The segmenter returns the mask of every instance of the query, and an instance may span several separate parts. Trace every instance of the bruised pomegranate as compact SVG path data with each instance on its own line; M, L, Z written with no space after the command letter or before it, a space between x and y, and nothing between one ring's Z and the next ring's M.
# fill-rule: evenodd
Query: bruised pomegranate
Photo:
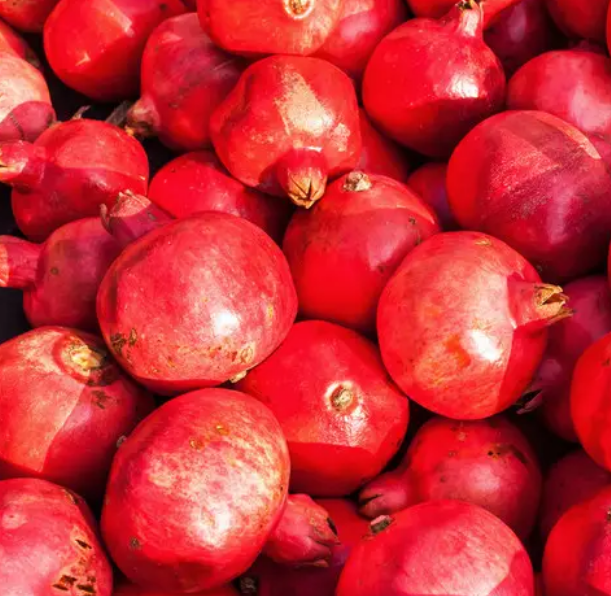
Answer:
M292 212L290 203L277 201L252 189L247 188L229 175L214 153L210 151L198 151L183 155L172 160L162 167L152 179L148 194L149 199L168 213L177 218L187 217L201 211L220 211L244 218L267 232L277 242L281 241Z
M142 422L120 447L113 463L102 514L102 529L106 544L115 562L129 579L145 587L189 593L221 586L241 574L253 563L282 514L288 487L290 464L286 443L278 422L266 407L244 394L223 389L208 389L187 394L167 402ZM159 513L163 511L163 532L159 531Z
M603 43L605 42L605 21L610 0L589 0L585 3L581 0L546 0L547 7L552 17L561 30L569 37L586 39Z
M438 500L420 504L389 517L383 517L372 524L372 535L355 546L342 572L336 596L422 596L432 594L459 596L534 596L534 579L532 566L527 553L516 535L498 518L480 507L460 501Z
M307 318L328 320L364 331L375 331L375 320L378 301L384 287L405 256L423 240L440 231L435 215L408 187L390 178L358 172L353 172L333 183L328 189L324 200L311 211L300 210L294 214L282 244L294 277L301 313Z
M256 62L245 71L237 85L213 114L210 125L211 137L218 155L231 174L247 185L277 196L287 195L297 205L311 207L324 193L328 178L337 177L356 166L361 152L361 141L358 106L353 85L350 79L336 67L320 59L285 56L274 56ZM258 0L257 4L266 5L270 3Z
M122 366L139 382L159 393L170 395L197 388L217 385L243 374L269 356L288 333L296 314L297 300L288 265L281 251L265 233L247 221L225 213L205 212L196 216L170 223L136 241L125 249L106 274L98 294L98 316L104 337Z
M524 435L504 418L496 417L481 421L462 422L436 417L426 423L416 434L399 468L375 479L360 492L361 513L372 519L382 515L395 513L421 502L438 499L455 499L469 502L485 508L503 521L522 539L527 538L533 528L539 505L542 479L536 456Z
M60 0L44 25L44 42L45 54L56 75L69 87L97 101L112 101L129 98L137 94L139 86L139 69L146 40L157 25L167 18L184 13L187 9L180 0L89 0Z
M148 162L146 154L140 144L114 125L99 121L84 119L76 119L53 126L42 134L34 144L19 141L0 145L0 181L13 186L12 199L13 213L21 231L32 241L42 242L55 230L65 224L84 217L97 216L101 204L112 205L118 193L127 190L145 194L148 181Z
M447 184L450 206L461 227L486 232L508 243L536 266L545 278L556 282L569 280L589 272L604 261L611 236L611 177L600 155L587 137L571 125L547 113L532 111L509 111L490 118L473 129L458 146L449 163Z
M31 476L53 481L97 500L102 496L117 442L124 435L129 434L139 421L154 408L153 399L132 382L111 359L101 340L89 334L62 327L46 327L26 333L0 345L0 416L3 422L0 428L0 478Z
M158 136L163 143L172 149L183 152L200 149L210 145L209 123L212 112L236 84L243 69L242 61L227 54L216 47L202 31L196 14L189 13L166 20L157 27L148 39L142 59L141 74L142 97L132 106L127 115L128 130L139 136Z
M123 582L116 587L112 596L181 596L182 593L178 593L173 591L161 590L153 588L146 588L127 582ZM226 585L219 588L196 593L192 596L239 596L238 591L230 585Z
M406 432L409 417L407 400L387 377L375 345L352 330L322 321L306 321L294 325L285 341L267 360L249 372L236 386L266 404L278 418L288 442L292 463L291 490L318 496L343 496L349 494L380 473L399 447Z
M480 121L502 109L505 96L505 76L500 62L483 41L482 32L483 11L478 0L462 0L440 21L429 19L413 19L397 28L380 42L367 65L363 81L363 101L367 113L383 132L411 149L432 157L447 157L463 136Z
M407 181L408 186L414 190L433 210L436 214L444 231L451 231L457 228L458 226L449 207L446 186L447 164L436 162L430 162L425 164L413 172L409 177Z
M7 24L0 20L0 52L5 52L27 61L36 68L40 68L40 62L37 57L23 37L16 32ZM3 2L0 0L0 15L3 8Z
M406 0L412 11L417 17L438 18L443 17L447 12L451 10L456 3L456 0ZM485 7L484 22L486 25L496 22L498 13L515 4L521 0L487 0L483 3Z
M547 325L569 315L561 288L542 283L535 269L520 255L500 240L477 232L455 232L434 235L409 253L383 291L378 307L377 326L382 356L390 375L404 392L428 410L455 419L482 419L504 410L518 399L529 383L542 357L547 341Z
M15 0L0 0L0 17L17 29L22 31L38 33L42 31L46 20L59 1L60 0L31 0L27 1Z

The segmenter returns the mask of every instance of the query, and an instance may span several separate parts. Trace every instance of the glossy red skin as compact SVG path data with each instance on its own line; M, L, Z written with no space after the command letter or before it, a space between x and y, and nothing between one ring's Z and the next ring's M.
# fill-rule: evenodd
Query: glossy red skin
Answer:
M355 79L361 78L370 57L378 43L390 32L407 19L407 12L404 0L344 0L344 7L339 21L320 49L316 52L315 56L326 60L334 64Z
M505 241L537 267L545 279L554 282L568 281L591 271L604 261L611 236L611 178L603 160L587 137L571 125L548 113L531 111L509 111L486 120L469 133L457 148L449 162L447 185L450 206L461 227L485 232Z
M291 220L283 242L283 249L290 265L299 300L300 313L306 318L326 320L365 332L375 332L376 312L379 298L387 282L407 254L425 239L441 230L433 211L405 185L390 178L353 172L339 179L330 185L323 200L311 210L298 210ZM352 185L358 180L369 185L369 189L360 190Z
M40 63L37 57L23 37L9 26L8 24L0 20L0 51L10 53L17 57L25 60L37 68L40 68ZM0 15L3 9L1 0L0 1Z
M265 359L282 341L291 328L297 309L297 299L287 262L277 245L257 227L240 218L222 213L206 212L193 217L170 223L129 245L110 268L99 289L97 311L103 335L122 366L137 380L154 391L166 395L217 385L242 374Z
M421 502L442 499L456 499L478 505L491 512L504 522L523 540L529 536L534 525L540 502L542 479L536 456L524 435L514 426L501 416L481 421L462 422L436 417L426 423L416 434L399 468L375 479L360 492L361 512L373 519L381 515L393 514Z
M287 495L290 467L288 451L280 426L268 408L246 395L223 389L208 389L187 394L167 402L141 423L121 446L113 463L102 514L102 530L105 542L115 562L130 580L143 586L189 593L220 587L244 572L255 560L282 513ZM164 511L162 532L159 523L160 511Z
M407 181L408 186L414 190L423 200L427 204L433 209L439 220L444 231L452 231L459 228L449 207L446 186L447 163L430 162L425 164L413 172L409 177Z
M0 569L0 580L5 596L61 594L67 596L80 596L85 593L100 596L112 596L112 570L97 536L97 531L93 526L93 516L82 499L64 488L42 480L32 479L15 479L0 482L0 514L3 530L0 536L3 563Z
M520 397L530 381L542 357L547 341L546 325L562 311L559 304L538 306L531 293L542 284L537 272L526 260L504 243L484 234L472 232L454 232L435 235L413 250L405 259L382 293L378 308L377 327L382 356L389 374L404 392L426 409L447 417L464 420L485 418L504 410Z
M416 17L438 18L442 17L454 7L457 0L407 0L408 5ZM496 23L498 13L504 10L510 6L520 1L518 0L487 0L484 6L484 22L486 26L492 23Z
M522 0L500 12L491 27L487 29L484 35L484 40L502 62L507 76L511 76L516 70L533 58L560 45L561 41L560 35L549 15L544 0Z
M210 146L209 121L212 113L236 84L245 65L244 61L232 56L217 48L202 31L196 14L189 13L166 20L155 29L149 38L143 54L141 70L141 97L130 110L127 116L127 125L135 132L146 136L157 135L166 146L179 152L192 151Z
M303 492L315 496L336 497L348 495L380 473L398 449L406 432L409 416L408 400L398 390L387 376L375 345L352 330L322 321L306 321L294 325L284 343L264 362L252 370L236 385L239 389L254 396L271 409L281 424L288 443L292 461L291 492Z
M176 218L187 217L201 211L220 211L244 218L267 232L277 242L281 241L292 212L291 205L287 202L278 202L263 194L248 188L230 176L212 151L199 151L182 155L170 161L159 170L151 181L148 196L150 200Z
M500 62L484 43L482 35L481 8L474 4L475 8L462 10L456 8L440 21L429 19L413 19L400 26L382 40L375 50L365 70L362 90L364 107L373 121L384 133L409 148L431 157L443 158L448 156L463 136L479 122L502 109L505 95L505 76Z
M303 6L306 10L301 16L291 9L292 3L273 0L232 0L231 4L223 0L197 0L198 12L203 29L212 39L216 45L232 53L250 55L282 54L299 55L308 55L317 51L325 42L341 18L344 0L319 0L295 2L294 6Z
M607 48L611 48L611 4L607 15L606 32Z
M605 595L611 593L611 561L609 555L611 547L611 535L608 530L609 521L608 517L611 506L611 486L604 489L592 498L575 506L565 513L552 530L546 545L543 562L543 576L545 593L551 596L564 596Z
M136 96L139 88L140 63L147 39L156 26L166 19L183 13L187 10L181 0L90 0L84 4L79 0L60 0L44 25L44 42L45 54L56 75L69 87L97 101L116 101Z
M86 333L62 327L44 327L19 336L0 346L0 361L3 373L0 379L0 412L3 422L0 432L0 478L31 476L55 482L96 500L101 499L118 439L131 432L138 422L154 409L153 399L126 376L112 360L101 340Z
M586 39L603 43L605 42L605 19L607 14L608 0L592 0L585 2L578 0L546 0L548 10L559 28L569 37Z
M113 593L113 596L181 596L182 593L180 593L163 590L144 588L135 584L125 582L116 587ZM209 591L199 592L193 596L239 596L239 592L230 585L228 585Z
M21 31L37 33L42 31L45 22L49 15L57 4L59 0L38 0L28 1L0 0L0 17L6 21L12 26Z
M353 550L342 573L336 596L422 596L428 594L449 594L456 596L534 596L534 579L532 566L527 553L517 537L503 522L482 508L460 501L440 500L420 504L392 516L390 525L374 536L360 542Z
M604 488L611 486L611 473L597 465L583 450L579 449L570 453L555 463L549 471L544 483L539 526L542 537L546 540L555 525L564 514L575 505L590 499Z
M245 71L237 85L213 114L210 124L211 137L218 156L233 176L246 185L276 196L286 196L280 178L283 159L292 151L302 151L314 154L322 160L321 175L332 179L352 169L358 162L361 151L361 141L357 101L352 81L335 66L319 59L285 56L274 56L256 62ZM285 174L290 179L295 173L289 169Z

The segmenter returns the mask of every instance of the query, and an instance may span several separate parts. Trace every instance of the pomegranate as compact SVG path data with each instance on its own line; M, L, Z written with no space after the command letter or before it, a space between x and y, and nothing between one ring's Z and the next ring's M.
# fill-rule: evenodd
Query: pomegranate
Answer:
M90 0L85 3L80 0L60 0L44 25L44 43L45 53L50 65L58 77L69 87L97 101L114 101L129 98L137 94L139 86L139 69L146 40L157 25L167 18L184 13L186 9L181 0Z
M118 585L113 593L113 596L181 596L181 593L171 592L164 590L160 590L153 588L144 588L135 584L124 582ZM210 591L199 592L193 596L239 596L238 591L230 585L226 585Z
M197 0L198 12L202 26L217 46L233 53L248 55L282 54L307 55L314 53L323 45L342 16L344 0L284 0L280 3L276 0L232 0L231 4L223 0Z
M36 55L22 36L15 31L7 24L0 20L0 52L10 53L16 57L24 59L37 68L41 67L40 62ZM3 2L0 0L0 15L3 9Z
M288 443L292 461L291 490L318 496L335 497L349 494L379 474L398 449L405 435L409 418L408 401L387 377L375 345L352 330L322 321L308 321L295 324L283 344L264 362L249 372L236 386L266 404L278 418Z
M115 562L129 579L145 587L189 593L219 587L243 573L255 560L280 517L286 500L290 468L288 452L280 426L270 411L255 400L239 392L222 389L208 389L187 394L167 402L142 422L120 447L113 463L102 514L102 529L106 544ZM164 511L162 533L159 524L159 511Z
M146 192L148 180L148 162L146 154L138 142L131 138L116 126L103 122L85 119L75 119L52 127L43 133L34 144L19 141L0 145L0 180L13 187L12 198L13 212L19 228L31 241L42 242L55 230L66 223L85 217L98 216L100 204L112 205L118 193L125 190L141 193Z
M59 0L32 0L28 1L4 0L0 0L0 17L17 29L22 31L38 33L42 31L45 22Z
M434 211L438 217L444 231L451 231L457 229L458 226L449 207L446 186L447 164L436 162L430 162L423 165L412 173L409 177L407 181L408 186L414 190Z
M382 293L378 308L377 326L382 356L389 374L404 392L426 409L447 417L466 420L486 418L507 408L518 399L529 383L542 357L547 341L546 326L570 314L560 287L542 283L535 269L520 255L500 240L477 232L454 232L435 235L410 252Z
M277 242L281 241L293 209L288 202L280 202L246 187L229 175L212 151L200 151L183 155L172 160L162 167L152 179L148 195L149 199L168 213L177 218L187 217L201 211L219 211L242 217L264 230Z
M336 596L421 596L432 594L459 596L534 596L534 578L532 566L527 553L519 540L507 526L492 514L477 506L460 501L438 500L420 504L389 517L383 517L372 524L372 534L353 548L342 573Z
M158 393L170 395L198 388L217 385L243 374L269 356L289 331L296 314L297 300L288 265L280 250L267 235L254 225L240 218L222 213L206 212L193 217L169 223L128 246L110 268L99 289L97 311L103 335L122 366L138 381Z
M210 145L209 122L212 112L235 86L244 67L242 61L227 54L216 47L202 31L196 14L189 13L166 20L157 27L148 39L142 59L141 74L142 97L132 106L127 116L128 131L142 137L158 135L161 141L170 148L181 152L196 150Z
M366 332L375 330L375 320L378 301L384 287L405 256L423 240L440 231L435 215L408 187L390 178L356 171L339 179L329 187L324 200L311 211L300 210L295 213L285 236L283 247L291 268L299 299L300 312L307 318L324 319Z
M367 113L383 132L409 148L432 157L447 157L466 133L482 120L503 108L505 93L505 76L500 62L484 42L482 28L483 11L478 0L462 0L440 21L429 19L413 19L397 28L380 42L367 65L363 81L363 101Z
M0 535L0 548L2 552L2 565L0 569L0 581L3 593L9 596L17 595L94 594L98 596L112 596L112 569L97 538L97 531L93 526L93 517L84 501L72 492L43 480L33 479L0 480L0 517L2 524Z
M590 0L586 2L579 0L546 0L547 7L552 17L561 30L569 37L586 39L602 43L605 43L605 21L610 0Z
M456 3L456 0L407 0L408 5L412 11L417 17L438 18L445 16L446 13L451 10ZM486 0L484 5L485 7L484 22L486 25L496 22L498 14L521 0Z
M372 519L382 515L395 513L421 502L437 499L457 499L478 505L493 513L504 522L523 540L528 537L534 525L539 505L542 480L536 456L523 434L503 417L496 417L481 421L462 422L436 417L426 423L418 432L398 469L384 474L373 481L360 492L361 513Z
M336 67L320 59L285 56L274 56L256 62L245 71L237 85L213 114L210 124L211 137L220 159L232 174L245 184L276 196L287 195L297 205L310 207L324 195L327 179L341 175L356 166L361 152L361 139L356 95L351 80ZM258 0L257 4L265 6L270 3ZM236 2L228 4L223 0L222 5L234 6Z
M566 281L587 273L603 262L611 237L611 178L600 155L586 137L573 126L550 114L533 111L509 111L486 120L469 133L457 148L449 162L447 185L450 206L459 224L464 228L486 232L508 243L536 266L545 278L557 282Z

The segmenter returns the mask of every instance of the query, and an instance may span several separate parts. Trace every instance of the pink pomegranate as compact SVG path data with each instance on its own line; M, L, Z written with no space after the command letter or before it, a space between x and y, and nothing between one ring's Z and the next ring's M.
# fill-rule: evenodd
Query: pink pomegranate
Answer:
M502 109L505 95L505 77L501 64L484 42L482 29L483 9L478 0L462 0L440 21L429 19L413 19L397 28L380 42L367 65L363 81L363 102L367 113L384 133L411 149L432 157L447 157L461 138L479 122Z
M240 376L269 356L289 332L296 314L297 300L288 265L280 250L266 234L245 220L225 213L205 212L196 216L170 223L128 246L110 268L99 289L97 311L104 338L122 366L138 381L158 393L170 395L198 388L217 385Z
M379 474L398 449L405 435L409 416L407 399L397 389L387 376L375 345L352 330L322 321L306 321L294 325L285 341L267 360L252 370L237 385L239 389L255 397L268 406L279 420L287 440L292 461L291 490L318 496L335 497L349 494Z
M528 554L515 534L495 516L480 507L460 501L438 500L420 504L389 517L383 517L373 523L370 537L361 541L352 551L342 573L336 596L422 596L432 594L459 596L534 596L534 575Z
M22 36L11 28L8 24L0 20L0 52L5 52L27 61L36 68L40 68L40 62L38 58L31 48ZM4 3L0 0L0 16L2 12Z
M438 18L443 17L456 4L456 0L407 0L408 5L412 11L417 17ZM493 23L497 21L497 15L502 11L520 1L520 0L483 0L481 2L485 7L485 24Z
M391 376L404 392L428 410L452 418L465 420L486 418L507 408L517 400L528 385L543 355L547 340L547 325L571 314L561 288L542 283L535 269L520 255L500 240L477 232L454 232L435 235L410 252L382 293L377 312L377 329L383 360Z
M589 272L603 262L611 237L611 177L600 155L590 141L573 126L550 114L533 111L508 111L493 117L480 124L465 137L450 159L447 177L447 188L451 208L461 227L486 232L508 243L536 266L545 278L556 282L569 280Z
M430 162L424 164L410 175L407 181L408 186L414 190L433 210L436 214L444 231L451 231L459 228L450 209L448 202L446 186L447 164L438 162Z
M129 98L138 94L140 63L147 38L159 23L168 18L184 13L186 9L181 0L90 0L84 3L80 0L60 0L44 25L44 45L46 57L57 76L69 87L97 101L114 101Z
M586 3L579 0L546 0L547 7L554 20L561 30L569 37L586 39L603 43L605 42L605 20L609 3L608 0L590 0Z
M0 18L4 19L12 26L21 31L38 33L42 31L45 22L59 0L33 0L27 1L5 0L0 0Z
M181 593L164 590L160 590L153 588L146 588L127 582L123 582L118 585L113 593L113 596L181 596ZM193 596L239 596L238 591L230 585L226 585L210 591L198 592Z
M121 446L113 463L102 515L102 530L106 544L115 562L129 579L145 587L190 593L222 586L244 572L255 560L280 517L286 500L290 469L287 447L278 422L266 407L244 394L223 389L208 389L187 394L167 402L140 424ZM159 531L159 511L163 511L163 532Z
M327 320L366 332L375 330L376 309L382 290L405 256L426 238L440 231L435 214L406 186L388 177L355 171L339 179L329 187L324 200L311 211L299 210L294 214L284 239L283 248L291 268L299 299L300 312L307 318Z
M361 139L357 101L352 81L336 67L320 59L285 56L274 56L256 62L245 71L237 85L213 114L210 125L211 137L218 155L231 174L245 184L276 196L287 196L298 205L310 208L324 194L328 178L334 178L352 169L358 162L361 150ZM270 4L259 0L257 4Z

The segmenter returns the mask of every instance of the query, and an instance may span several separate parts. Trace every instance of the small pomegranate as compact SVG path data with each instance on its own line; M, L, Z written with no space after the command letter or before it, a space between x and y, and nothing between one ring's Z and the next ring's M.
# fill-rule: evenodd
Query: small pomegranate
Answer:
M429 19L413 19L397 28L380 42L367 65L363 81L363 101L367 113L383 132L409 148L432 157L447 157L461 138L479 122L503 108L505 93L505 76L500 62L484 42L482 28L483 11L479 0L462 0L440 21Z
M56 75L69 87L97 101L114 101L133 97L138 93L140 64L146 40L157 25L167 18L184 13L187 9L180 0L89 0L85 3L80 0L60 0L44 25L44 42L45 54Z
M609 0L590 0L586 2L579 0L546 0L548 10L559 28L569 37L586 39L602 43L605 43L605 22Z
M7 24L0 20L0 52L5 52L25 60L38 69L41 67L39 59L22 36L15 31ZM0 0L0 16L3 9L3 2Z
M329 187L324 200L311 211L297 210L288 228L283 245L292 272L297 291L301 313L308 318L327 320L366 332L374 331L377 305L384 287L405 256L423 240L440 231L435 215L408 187L390 178L358 172L353 172L336 181Z
M408 5L412 11L417 17L438 18L445 16L448 11L456 4L456 0L407 0ZM487 25L497 21L497 14L520 1L521 0L485 0L485 8L484 23Z
M12 26L21 31L37 33L42 32L44 24L46 20L58 2L60 0L36 0L30 1L0 0L0 17L6 21Z
M148 39L142 59L141 74L142 96L131 108L127 116L128 131L141 137L158 136L165 145L177 151L191 151L210 146L209 123L213 111L236 84L243 69L242 61L227 54L216 47L202 31L196 14L190 13L165 20L156 28Z
M240 575L253 563L281 516L287 495L290 467L287 447L278 422L266 407L244 394L223 389L207 389L187 394L167 402L142 422L120 447L113 463L102 514L102 530L107 547L122 572L132 581L146 587L188 593L220 587ZM163 511L163 532L159 532L159 511Z
M436 234L410 252L382 293L377 312L377 328L383 360L391 376L404 392L428 410L455 419L483 419L504 410L516 401L528 385L543 355L547 340L547 325L571 314L560 287L542 283L535 269L520 255L500 240L474 231Z
M113 596L181 596L182 593L164 590L160 590L153 588L146 588L127 582L122 582L114 589ZM230 585L226 585L210 591L199 592L192 596L240 596L238 591Z
M264 362L249 372L236 386L268 405L279 421L288 443L292 461L291 490L318 496L337 497L349 494L379 474L398 449L405 435L409 418L408 401L387 377L375 345L352 330L322 321L308 321L295 324L283 344Z
M425 164L413 172L409 177L407 181L408 186L414 190L433 210L436 214L444 231L451 231L459 228L449 207L446 186L447 164L436 162L430 162Z
M245 71L237 85L213 114L210 125L211 135L217 154L232 175L245 184L276 196L287 195L298 206L310 207L323 196L328 178L337 177L356 166L361 152L361 139L356 95L351 80L336 67L320 59L285 56L274 56L256 62Z

